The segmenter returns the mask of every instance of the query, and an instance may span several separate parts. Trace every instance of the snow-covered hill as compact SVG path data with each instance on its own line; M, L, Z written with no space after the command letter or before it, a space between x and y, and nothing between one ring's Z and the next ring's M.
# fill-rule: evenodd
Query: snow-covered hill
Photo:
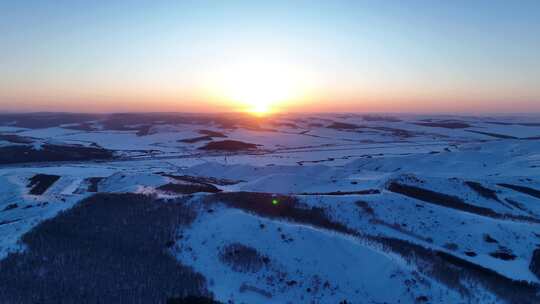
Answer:
M540 117L495 117L351 115L284 115L260 119L211 115L135 114L84 116L75 121L67 113L45 118L29 114L10 116L0 128L0 220L0 297L7 303L36 303L75 302L100 298L100 292L61 286L91 286L98 276L111 288L102 299L135 302L137 292L114 298L111 291L141 285L140 294L153 295L151 302L179 301L190 294L225 303L540 303ZM81 269L94 265L86 277L61 269L67 263ZM183 275L195 278L192 284L185 281L167 282ZM110 245L111 251L90 249ZM136 276L129 274L137 264Z

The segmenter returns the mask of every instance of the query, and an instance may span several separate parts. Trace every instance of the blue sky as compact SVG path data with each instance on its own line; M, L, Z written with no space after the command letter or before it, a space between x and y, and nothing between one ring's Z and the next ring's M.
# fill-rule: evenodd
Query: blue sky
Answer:
M540 111L540 1L208 1L0 1L0 110L83 110L92 104L95 111L142 110L153 104L158 110L204 110L208 108L226 110L228 104L208 98L207 83L216 69L245 61L280 62L301 71L311 81L309 98L297 103L315 110L374 111L515 112ZM287 68L282 74L291 73Z

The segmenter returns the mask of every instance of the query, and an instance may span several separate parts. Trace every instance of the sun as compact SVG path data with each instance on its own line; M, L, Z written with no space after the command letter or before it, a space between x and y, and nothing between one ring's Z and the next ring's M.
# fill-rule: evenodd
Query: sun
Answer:
M225 98L237 103L242 107L242 110L256 114L266 114L277 110L277 108L294 99L297 92L295 92L295 81L287 67L272 65L262 62L247 62L242 65L229 70L227 78L224 83L223 93Z
M239 104L242 110L258 114L262 114L277 110L277 108L292 100L295 94L293 81L276 69L267 67L254 67L235 71L225 83L224 94L225 98L231 101Z
M260 116L281 111L290 104L299 100L305 92L305 86L303 82L304 77L292 65L281 62L272 62L262 58L258 60L244 60L240 62L236 62L220 68L217 74L213 91L218 95L221 100L233 105L238 110Z
M265 103L260 103L252 106L252 107L247 109L247 111L257 115L264 115L269 113L271 108L270 109L270 105Z

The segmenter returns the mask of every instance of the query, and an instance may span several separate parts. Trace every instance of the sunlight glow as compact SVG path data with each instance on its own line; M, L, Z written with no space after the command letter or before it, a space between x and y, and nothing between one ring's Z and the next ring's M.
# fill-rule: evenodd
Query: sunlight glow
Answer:
M211 90L217 98L234 107L238 110L260 116L280 111L289 104L297 102L306 97L308 90L307 80L310 79L305 73L301 73L299 69L295 68L293 64L276 61L272 62L261 58L258 60L246 60L229 64L218 69L213 74L212 79L213 84Z
M233 67L227 71L227 76L224 80L222 93L226 99L239 104L245 111L257 114L264 114L276 109L275 108L293 99L297 93L295 90L295 80L292 72L287 68L274 65L269 65L262 62L247 62L240 66Z

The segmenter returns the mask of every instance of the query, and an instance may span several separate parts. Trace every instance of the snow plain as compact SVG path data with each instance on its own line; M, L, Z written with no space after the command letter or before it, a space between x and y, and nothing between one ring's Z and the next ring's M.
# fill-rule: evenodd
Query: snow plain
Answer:
M185 196L198 215L190 226L178 230L178 239L169 254L205 277L208 289L217 301L228 303L349 303L537 303L540 278L530 267L534 252L540 245L540 118L532 116L510 117L403 116L325 115L285 115L240 123L225 127L213 120L188 122L163 121L145 122L143 132L138 124L111 128L94 120L90 129L73 129L73 124L31 129L11 124L0 128L0 148L18 145L35 147L48 144L93 147L113 151L114 159L0 164L0 260L12 252L25 251L22 235L95 193L142 193L166 199ZM163 185L172 184L211 184L225 193L264 193L293 197L301 209L321 211L327 220L348 230L328 229L308 220L300 221L287 215L269 216L222 202L210 208L203 201L213 193L177 193L163 190ZM463 273L456 288L435 272L435 262L410 256L383 244L382 239L400 240L439 256L449 256L459 260L459 266L445 262ZM219 257L228 245L237 243L253 249L270 261L257 271L237 271ZM482 281L486 274L508 284L508 290L523 282L536 289L537 297L523 302ZM259 145L257 149L241 151L216 151L199 149L210 141L233 140ZM55 175L61 177L40 195L31 194L30 179L37 174ZM31 143L17 143L7 134L29 139ZM222 136L204 138L205 130L220 132ZM200 181L183 181L173 176L187 176ZM273 204L269 201L255 199L251 204ZM192 143L184 139L204 137Z

